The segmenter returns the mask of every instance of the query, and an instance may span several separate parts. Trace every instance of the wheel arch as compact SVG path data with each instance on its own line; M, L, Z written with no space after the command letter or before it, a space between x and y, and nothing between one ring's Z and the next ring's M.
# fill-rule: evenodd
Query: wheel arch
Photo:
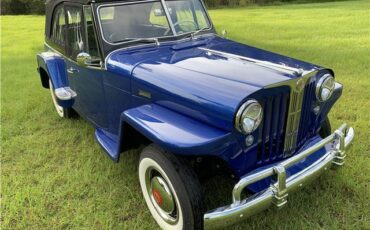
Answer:
M140 134L144 140L149 140L164 149L180 155L195 155L194 153L201 155L214 155L219 153L225 146L225 142L228 142L230 137L230 133L208 125L158 105L154 104L148 104L127 110L121 114L121 124L119 136L120 146L119 150L127 149L128 143L129 130L136 130L133 132Z
M37 55L38 70L40 77L41 83L44 88L49 88L49 79L51 80L54 87L56 89L64 87L69 87L68 75L66 69L66 65L64 59L60 56L54 53L50 52L44 52Z
M47 72L43 67L39 67L38 70L40 77L41 83L43 87L44 88L48 89L50 88L49 84L49 80L50 78Z
M195 153L193 154L179 154L171 151L171 153L177 155L183 159L189 162L194 168L201 180L210 178L208 177L215 174L231 175L234 176L234 172L228 163L226 159L217 155L205 155L207 154L200 155ZM160 148L165 149L156 140L148 137L135 128L135 127L124 121L122 123L122 129L120 137L120 148L119 152L124 152L129 150L138 148L141 146L146 146L152 144L156 145ZM128 135L122 135L126 133Z
M148 144L153 143L161 148L180 156L190 159L194 159L197 157L207 157L218 158L227 164L227 160L223 159L222 153L225 147L225 143L230 140L230 133L223 131L200 122L158 105L154 104L149 104L127 110L121 114L121 120L118 138L118 152L120 153L138 147L142 144ZM119 153L117 161L121 155Z
M58 105L64 108L71 108L73 105L75 100L73 99L78 95L74 91L70 89L69 85L68 76L64 59L59 55L55 53L51 52L44 52L37 55L38 70L40 77L41 83L44 88L50 88L49 79L55 92L56 100Z
M122 152L140 147L143 144L147 144L154 143L153 141L133 127L133 126L128 123L124 121L122 121L119 142L119 152L123 153Z

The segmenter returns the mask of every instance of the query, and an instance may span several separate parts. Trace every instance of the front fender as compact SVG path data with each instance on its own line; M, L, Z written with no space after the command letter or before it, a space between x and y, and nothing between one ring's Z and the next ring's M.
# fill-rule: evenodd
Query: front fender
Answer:
M158 105L154 104L150 104L127 110L121 116L121 120L124 124L128 124L134 128L149 139L163 148L176 154L189 155L216 155L221 154L222 150L227 147L231 139L230 133L208 125L178 113ZM121 133L121 135L131 135L129 134ZM125 140L124 136L120 137ZM125 144L123 140L122 144Z
M49 78L55 91L57 102L60 106L67 108L72 106L74 102L74 97L76 97L76 93L69 88L68 74L67 74L65 61L62 57L54 53L50 52L44 52L37 55L38 69L41 79L43 87L48 88L50 87L48 82Z

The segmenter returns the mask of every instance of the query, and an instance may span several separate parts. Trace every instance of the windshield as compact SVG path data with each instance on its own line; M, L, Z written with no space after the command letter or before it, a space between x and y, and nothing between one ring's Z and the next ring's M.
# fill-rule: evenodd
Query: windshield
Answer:
M98 12L104 40L109 43L115 44L140 39L156 38L169 37L197 31L203 29L211 27L206 13L200 0L170 0L164 1L164 6L160 0L144 2L108 5L103 5L98 8Z

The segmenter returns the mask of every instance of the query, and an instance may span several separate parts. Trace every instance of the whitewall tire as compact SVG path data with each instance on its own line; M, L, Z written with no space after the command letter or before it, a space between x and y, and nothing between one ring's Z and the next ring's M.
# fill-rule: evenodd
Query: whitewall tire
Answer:
M154 145L150 145L142 151L139 166L139 179L143 195L150 212L155 220L161 228L166 230L199 229L203 229L203 219L204 209L201 188L197 177L190 167L183 161L172 154L161 149Z

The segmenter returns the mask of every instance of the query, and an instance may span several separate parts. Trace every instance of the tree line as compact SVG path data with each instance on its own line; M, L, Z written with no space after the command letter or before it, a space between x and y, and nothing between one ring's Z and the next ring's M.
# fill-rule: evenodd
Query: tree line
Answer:
M1 0L1 14L4 15L11 14L15 15L36 14L45 14L45 0ZM224 7L232 7L253 5L259 4L258 5L277 3L292 2L315 2L336 1L334 0L205 0L206 5L211 8Z
M45 12L45 0L1 0L1 14L4 15L10 14L13 15L37 14L44 14Z

